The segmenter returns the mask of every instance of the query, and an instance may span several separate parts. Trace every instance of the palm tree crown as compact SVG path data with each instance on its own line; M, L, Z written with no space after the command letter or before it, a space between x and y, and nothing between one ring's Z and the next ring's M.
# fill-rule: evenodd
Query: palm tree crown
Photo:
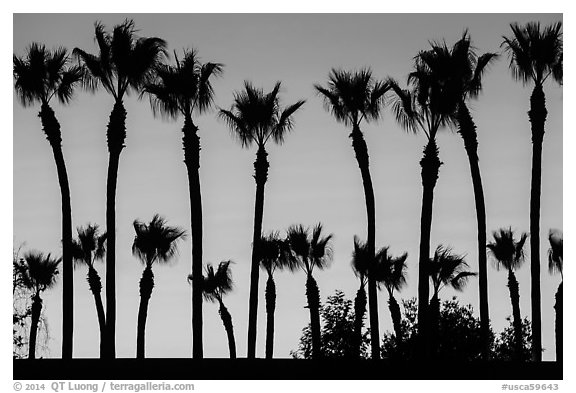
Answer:
M156 213L150 223L146 224L139 221L135 220L133 224L136 233L132 249L132 253L140 259L143 264L151 265L155 262L167 262L177 253L177 242L184 239L186 235L185 231L177 227L166 226L166 220Z
M243 147L249 147L254 143L262 147L271 138L278 144L282 143L286 134L293 129L293 120L292 116L306 101L300 100L293 104L281 109L278 95L282 84L278 81L271 92L265 94L262 89L256 88L249 82L245 81L243 91L234 93L234 104L230 110L221 109L218 116L226 122Z
M315 268L322 270L330 264L333 256L333 252L331 242L333 234L322 237L322 224L318 223L312 230L312 233L301 224L290 226L287 232L287 239L291 252L292 263L298 266L302 269L310 276Z
M99 55L90 54L76 47L73 52L82 62L88 70L89 74L85 81L88 88L95 89L100 85L117 100L121 100L125 94L129 93L130 89L139 90L153 75L155 70L166 54L166 42L158 37L144 38L136 37L134 21L126 19L124 22L114 27L112 35L105 31L105 26L99 22L95 22L95 34L97 43L99 47Z
M216 270L214 268L211 264L208 264L205 269L205 274L203 277L202 287L204 298L208 301L212 302L221 301L223 296L228 293L233 289L233 283L231 273L229 267L232 262L229 260L220 262ZM191 274L188 279L192 279Z
M451 248L440 245L436 249L433 258L430 259L430 275L436 296L444 286L449 286L458 291L462 291L467 282L468 278L478 275L476 273L467 271L468 265L465 260L463 255L454 254Z
M407 252L398 257L393 257L389 252L389 247L383 247L376 253L375 260L375 278L378 286L383 285L391 295L395 290L399 291L407 284L407 268L406 261L408 256Z
M498 268L502 267L511 271L520 267L524 261L525 257L523 248L528 235L526 233L522 233L519 240L515 242L514 233L511 228L502 228L499 230L493 232L494 241L488 244L487 247L491 252L496 262L496 267Z
M550 248L548 253L549 269L550 273L554 273L559 272L562 277L563 275L563 237L561 232L557 230L550 230L549 234L549 238Z
M352 259L351 263L353 271L356 276L360 281L361 287L365 286L368 280L368 273L370 265L370 259L369 254L367 248L367 243L360 240L358 236L354 235L354 250L352 254Z
M22 276L21 278L23 286L37 294L54 286L56 282L57 276L59 274L58 267L61 261L61 258L56 259L51 257L51 253L46 255L40 252L27 252L23 258L23 262Z
M298 266L294 264L294 259L289 257L289 251L287 242L279 236L279 232L270 232L268 235L262 236L260 243L259 252L260 265L262 269L266 270L271 276L276 269L282 269L287 268L292 271L296 270Z
M78 239L73 241L73 257L76 263L85 264L92 267L95 260L101 260L104 258L106 250L106 231L102 234L99 233L99 226L96 224L89 224L85 227L77 227Z

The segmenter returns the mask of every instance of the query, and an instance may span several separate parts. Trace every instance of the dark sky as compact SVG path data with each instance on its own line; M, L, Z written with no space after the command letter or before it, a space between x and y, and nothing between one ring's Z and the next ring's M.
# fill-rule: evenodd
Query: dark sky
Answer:
M312 225L321 220L327 233L334 233L334 262L330 268L316 273L322 299L341 288L351 300L359 284L350 267L353 235L366 236L364 196L361 179L346 128L331 117L315 94L313 83L325 83L331 67L354 68L370 65L376 78L394 77L404 85L415 55L433 40L445 40L451 46L467 27L478 53L499 52L502 35L510 35L509 23L537 20L544 24L562 20L562 15L462 14L206 15L180 14L34 15L15 14L13 52L21 56L32 41L96 53L92 24L99 19L110 29L125 18L133 18L141 36L159 36L168 41L170 51L196 47L202 60L225 63L224 76L214 83L217 105L226 109L245 78L269 91L277 80L282 81L281 99L285 105L304 98L308 102L295 116L295 128L281 147L269 145L270 174L266 189L263 229L283 231L293 223ZM120 163L117 197L117 356L135 356L138 285L143 266L131 254L134 219L150 220L155 212L165 216L170 223L190 230L188 187L181 145L181 120L175 122L153 117L148 101L132 95L125 100L128 135ZM255 186L252 176L255 149L243 150L212 112L196 119L201 139L201 174L204 222L204 261L214 263L231 258L235 289L225 300L233 318L239 355L246 354L248 293ZM518 231L528 231L531 152L530 127L527 114L531 89L512 79L505 54L485 74L483 95L471 105L479 135L479 153L486 200L488 231L509 225ZM376 247L389 245L393 253L409 252L409 286L399 295L405 299L416 295L421 190L419 162L426 137L405 133L387 108L379 124L364 125L376 198ZM13 101L14 246L60 254L60 195L51 150L41 131L37 107L25 108ZM80 91L69 107L53 104L62 128L64 153L70 178L74 227L92 222L104 225L107 155L105 130L114 99L103 91L91 94ZM473 270L477 270L475 207L468 163L460 136L446 129L438 137L442 165L435 195L431 248L439 244L451 245L457 253L465 253ZM156 284L150 304L147 327L147 357L187 357L191 355L190 288L185 279L190 271L190 238L180 246L179 256L172 265L154 267ZM559 277L549 275L546 267L547 235L549 228L563 229L562 190L562 88L549 82L545 88L548 113L543 153L541 227L542 295L544 360L554 359L553 304ZM302 328L308 323L304 273L277 273L276 356L285 357L297 347ZM75 274L75 357L97 357L99 340L94 302L85 279L86 271L78 268ZM491 262L488 270L491 323L496 332L502 330L511 311L505 272L495 270ZM227 357L226 336L215 304L204 304L206 357ZM45 295L45 305L51 333L50 356L60 357L61 319L61 285ZM519 271L522 316L530 316L529 259ZM444 300L454 296L478 309L478 280L472 279L463 294L446 289L440 294ZM265 320L264 283L261 279L257 356L264 356ZM379 297L381 331L392 330L385 291ZM104 264L97 268L104 278Z

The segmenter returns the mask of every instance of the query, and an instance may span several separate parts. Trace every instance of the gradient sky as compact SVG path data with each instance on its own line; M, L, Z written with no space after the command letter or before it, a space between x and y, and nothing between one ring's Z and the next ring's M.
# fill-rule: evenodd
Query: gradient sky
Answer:
M23 55L31 41L97 53L93 25L99 19L110 29L127 18L133 18L141 36L158 36L167 40L170 51L196 47L202 60L225 63L224 76L214 82L217 106L229 109L235 92L246 79L269 92L275 81L282 81L281 99L285 105L306 98L307 104L295 115L295 127L282 146L268 145L270 168L265 197L263 231L283 230L295 223L311 225L321 221L327 233L334 233L334 261L329 269L315 273L323 300L340 288L352 300L359 284L350 267L354 234L366 238L366 216L361 178L348 135L351 131L331 118L314 92L313 83L324 83L332 66L348 69L370 66L376 78L394 77L404 85L417 51L429 48L428 41L444 39L451 46L467 27L478 53L501 51L502 35L510 35L509 23L537 20L544 24L562 20L561 14L526 15L500 14L359 14L181 15L162 14L48 15L14 14L14 54ZM128 135L120 163L117 196L117 357L135 357L138 285L143 266L131 253L134 219L149 221L156 212L189 231L189 196L181 142L182 119L170 122L153 116L147 99L139 100L133 95L125 99ZM214 112L194 119L200 129L205 263L233 259L234 291L224 300L233 318L239 357L246 354L249 275L255 188L253 177L254 149L242 149ZM529 230L531 146L528 112L531 87L512 80L505 54L485 73L483 94L470 107L478 128L480 165L485 191L488 231L508 225L519 232ZM419 162L425 142L424 135L409 135L397 124L388 108L380 122L362 126L367 141L376 201L376 246L390 245L393 253L408 252L409 284L399 297L416 297L421 191ZM13 100L13 194L14 246L60 254L60 193L51 150L44 137L37 114L40 107L25 108ZM107 154L105 132L114 99L102 90L93 95L79 90L70 106L53 105L62 127L63 147L70 181L74 227L92 222L104 226ZM442 164L435 194L431 249L442 243L465 255L473 270L477 271L475 208L469 166L460 136L446 129L437 136ZM148 357L189 357L191 353L191 291L186 279L191 270L190 238L181 244L178 258L170 266L155 266L155 286L148 312L146 344ZM549 82L545 88L548 113L543 153L541 227L543 359L554 359L554 295L561 278L547 273L548 229L563 229L562 190L562 88ZM305 296L305 274L277 272L275 356L288 357L309 319ZM94 302L85 279L85 267L75 271L75 314L74 357L98 357L99 336ZM505 272L496 270L490 260L488 272L491 323L497 333L505 327L511 310ZM204 352L206 357L228 357L226 335L215 304L204 303ZM50 327L49 357L61 357L61 284L44 295L45 314ZM529 257L517 274L520 285L521 314L530 317ZM456 295L463 304L471 303L478 315L478 279L472 279L463 294L447 289L440 294L444 300ZM264 274L260 277L257 356L264 356L265 331ZM385 291L379 295L380 331L392 331ZM96 267L104 280L104 263Z

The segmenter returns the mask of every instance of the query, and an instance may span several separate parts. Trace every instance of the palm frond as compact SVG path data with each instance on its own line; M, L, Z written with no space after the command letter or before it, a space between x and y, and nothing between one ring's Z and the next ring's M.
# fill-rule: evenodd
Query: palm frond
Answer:
M491 253L496 263L496 268L498 269L502 267L508 270L514 270L520 267L524 261L524 257L525 257L523 249L527 237L527 233L522 233L520 239L516 242L514 235L514 231L510 228L501 228L498 230L493 232L494 241L488 244L487 247Z
M168 262L174 257L177 251L178 242L182 240L187 236L183 229L176 227L167 226L165 219L156 213L148 225L135 219L133 225L136 233L132 249L132 253L139 258L142 263L150 265L156 262Z
M352 259L351 264L354 273L363 283L367 277L370 264L370 256L367 249L367 243L360 240L358 236L354 235L354 249L352 255Z
M61 258L56 259L51 257L51 253L46 255L40 252L31 251L24 254L23 259L25 266L25 274L23 278L23 284L29 289L37 293L41 292L54 286L55 285L58 273L58 266L61 261Z
M552 275L558 272L561 274L563 273L563 236L561 232L557 230L550 230L548 238L549 239L550 247L548 251L549 271Z

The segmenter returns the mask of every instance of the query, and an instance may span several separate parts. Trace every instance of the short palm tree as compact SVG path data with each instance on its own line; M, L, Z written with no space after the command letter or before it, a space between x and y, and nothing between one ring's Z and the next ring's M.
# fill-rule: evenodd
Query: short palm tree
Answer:
M389 252L389 247L383 247L375 254L376 272L376 280L379 287L383 285L387 290L389 297L388 303L396 339L399 345L403 339L403 334L401 326L401 313L399 305L394 296L394 291L400 291L407 283L407 268L406 261L409 254L405 253L397 257L393 257Z
M483 347L483 358L488 359L490 345L489 340L490 327L489 318L486 242L486 220L485 201L479 164L478 149L478 141L476 127L468 106L468 101L473 98L477 98L482 90L482 78L487 68L499 56L494 53L486 53L478 56L471 45L471 40L466 30L461 39L455 43L452 48L448 48L445 43L441 44L435 43L432 49L424 55L429 57L428 63L437 77L450 85L457 105L454 115L458 133L462 138L468 158L474 193L477 223L477 234L479 285L481 336Z
M39 115L44 133L52 149L57 171L61 197L62 226L63 290L63 319L62 358L67 359L72 358L73 344L73 269L72 246L72 224L71 201L68 176L62 149L62 142L60 125L50 104L51 99L55 97L61 104L66 104L72 99L75 87L83 80L84 72L80 66L69 66L69 57L66 49L61 48L51 51L41 44L33 43L28 49L25 57L13 56L13 72L16 94L23 106L31 106L37 103L41 104Z
M137 336L137 358L142 359L145 357L145 331L148 308L149 301L154 287L154 275L152 269L154 263L167 263L176 255L178 242L185 238L185 231L177 227L167 226L165 219L156 214L148 225L135 219L133 225L136 233L132 247L132 252L145 266L140 283L140 303L138 315Z
M563 361L563 237L561 232L557 230L550 230L549 237L550 248L548 253L549 267L550 274L560 273L561 279L555 298L556 299L554 308L556 313L555 329L556 343L556 360L560 362Z
M284 108L280 107L279 93L281 85L278 81L270 93L266 93L261 89L255 88L250 82L244 81L244 90L234 94L234 102L230 110L221 109L219 115L227 124L236 138L240 141L242 147L248 148L254 145L258 147L254 164L256 188L254 226L252 249L249 301L248 334L248 358L255 358L256 348L259 267L258 250L261 237L264 206L264 190L268 175L269 164L267 159L266 144L270 139L278 144L282 143L287 133L293 129L294 123L293 115L306 101L301 100Z
M149 95L151 105L154 112L172 118L177 119L181 114L184 118L184 124L182 130L183 138L184 162L187 168L190 200L192 237L192 275L201 278L202 268L202 209L199 172L200 162L200 140L197 127L192 118L193 113L200 115L212 107L214 98L212 79L222 74L222 64L209 62L201 63L195 50L185 51L181 62L175 52L175 65L160 64L156 70L157 80L145 85L141 93ZM193 358L203 358L202 329L202 293L199 282L192 286L192 316Z
M458 291L462 291L467 283L469 278L478 274L467 270L468 265L463 256L453 253L451 248L440 245L436 249L434 255L429 262L429 274L433 289L433 294L430 303L430 320L432 344L432 353L436 355L439 349L438 336L439 338L440 304L439 293L444 287L449 286Z
M52 258L50 254L46 255L38 252L27 252L24 256L20 264L22 267L22 283L25 288L31 291L32 295L32 307L29 348L29 359L35 359L36 342L38 326L42 309L42 302L41 293L55 285L58 273L58 266L62 259Z
M293 271L298 267L292 263L292 259L288 257L287 252L286 242L279 236L278 232L272 232L262 238L260 242L259 255L260 265L262 269L266 271L268 278L267 278L265 294L267 319L266 330L266 359L270 359L273 357L274 335L274 316L276 304L276 285L274 279L274 273L277 269L281 270L287 268Z
M392 79L388 81L395 94L393 108L397 121L405 129L415 133L422 132L426 137L427 141L420 164L423 192L421 214L418 277L418 339L417 352L424 357L430 355L428 313L429 289L428 264L430 253L430 240L432 223L434 191L442 163L439 158L439 151L436 141L436 137L439 130L452 124L456 104L451 89L434 74L435 65L428 62L433 61L426 51L422 51L415 58L415 70L409 74L408 81L410 90L400 88L397 82Z
M203 296L207 301L219 303L219 311L228 339L230 358L235 360L236 356L236 350L232 319L231 315L223 302L223 296L231 291L233 283L229 267L232 261L222 261L218 266L217 271L210 263L206 267L206 272L203 276L202 284ZM192 275L187 276L190 282L193 278Z
M503 228L493 232L494 241L488 244L487 246L495 261L497 269L503 268L508 271L508 286L512 305L515 351L515 360L521 360L520 357L523 348L522 329L522 324L520 310L520 304L519 285L514 272L516 269L520 268L525 258L523 249L527 237L527 233L522 233L518 241L515 240L514 233L511 228Z
M89 224L85 227L77 227L78 239L73 241L73 256L76 263L86 265L88 269L87 281L90 289L94 297L100 332L100 357L104 356L105 314L101 294L102 285L100 276L94 266L94 262L103 259L105 255L106 233L100 234L98 225L94 224Z
M99 55L94 55L76 47L73 52L87 69L86 87L94 91L101 85L115 100L107 128L107 141L109 156L106 191L106 222L107 236L106 277L106 358L115 358L116 294L115 296L116 236L115 219L117 182L120 154L125 146L126 130L125 122L127 113L124 107L123 98L132 90L138 92L152 77L156 68L165 55L166 42L159 38L136 38L133 20L126 20L122 23L115 26L111 34L105 31L105 26L97 21L95 25L95 36L99 49Z
M322 224L318 223L312 230L301 225L294 225L288 228L286 240L290 250L290 257L293 261L292 263L300 267L306 274L306 284L307 308L309 309L312 340L312 359L318 359L321 355L320 307L320 292L316 281L313 276L314 268L321 270L327 268L332 259L333 255L331 242L333 234L323 236L322 231Z
M368 272L370 264L370 259L367 248L367 243L361 241L356 235L354 238L354 249L351 263L353 271L356 276L361 282L354 301L354 357L361 358L362 330L364 323L364 316L366 312L367 297L365 288L368 282Z
M513 77L525 84L533 82L534 86L530 100L530 109L528 113L532 132L532 164L530 210L530 244L532 335L532 352L534 360L541 361L542 354L541 331L540 255L540 208L542 165L542 149L547 113L543 88L544 84L550 77L561 85L563 80L563 52L562 23L558 22L550 25L541 30L539 22L531 22L523 26L514 23L510 25L513 35L505 38L502 44L510 56L510 67Z
M332 69L329 75L327 88L317 84L314 89L323 97L326 109L330 111L337 121L353 128L350 136L359 169L361 173L364 190L367 215L367 251L370 258L374 259L375 249L375 207L374 192L369 167L369 157L367 145L360 127L361 122L365 120L366 122L377 121L381 116L385 95L390 88L388 83L375 80L370 69L366 68L356 72ZM368 273L369 311L370 319L371 341L372 359L380 358L377 294L376 284L369 264Z

